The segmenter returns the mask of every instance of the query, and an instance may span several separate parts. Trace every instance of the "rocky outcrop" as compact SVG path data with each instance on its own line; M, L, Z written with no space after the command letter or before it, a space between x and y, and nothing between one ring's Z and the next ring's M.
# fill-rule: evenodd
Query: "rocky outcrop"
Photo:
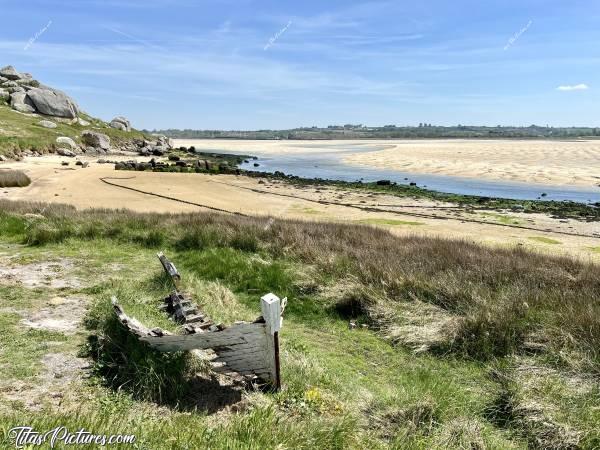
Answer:
M76 118L78 114L78 106L73 100L61 91L38 88L34 88L27 91L27 96L33 103L37 111L43 114L51 116L70 118Z
M74 150L78 149L78 145L76 144L74 140L68 137L58 137L56 140L57 144L64 145L62 146L67 146Z
M23 112L33 112L56 117L68 118L70 119L77 118L79 109L75 101L63 92L40 83L29 74L25 73L20 73L12 66L6 66L0 70L0 90L9 94L20 93L26 93L26 98L18 97L22 100L14 103L11 101L13 109ZM5 93L1 95L5 98Z
M35 113L35 108L27 104L21 103L20 104L16 104L11 107L16 111L26 114L30 114Z
M86 131L82 133L82 139L85 144L96 149L100 149L106 151L110 150L110 140L109 136L101 133L90 131Z
M71 150L63 148L59 148L57 151L57 153L61 156L70 157L74 157L77 155Z
M35 109L28 98L25 92L15 92L10 95L10 103L12 108L20 112L25 113L31 113L35 112Z
M1 69L0 70L0 76L1 76L9 80L18 80L25 77L23 77L19 72L18 73L14 67L9 65Z
M131 126L129 121L126 117L118 116L120 117L116 117L110 122L110 126L113 128L128 132L131 131Z
M6 101L10 99L10 94L7 90L3 89L0 89L0 100L4 100Z

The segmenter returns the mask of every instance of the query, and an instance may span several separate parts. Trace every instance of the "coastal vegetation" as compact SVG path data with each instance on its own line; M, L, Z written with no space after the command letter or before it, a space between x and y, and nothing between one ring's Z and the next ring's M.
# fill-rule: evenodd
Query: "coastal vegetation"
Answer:
M594 448L600 445L600 393L597 382L600 371L600 265L534 253L520 248L495 249L463 241L421 237L398 237L379 227L246 217L212 213L161 215L102 210L76 211L73 207L0 201L0 243L15 249L15 268L47 260L73 262L75 269L54 276L75 277L79 282L54 291L2 284L0 372L5 393L22 383L31 383L44 372L43 354L76 349L92 363L89 379L75 384L75 399L62 398L60 410L47 405L33 412L18 401L0 401L1 423L27 423L42 430L64 425L74 429L84 427L99 433L136 433L140 448L189 448L209 441L212 448ZM197 361L184 354L166 358L127 338L115 322L108 298L116 294L125 308L145 323L172 329L156 308L166 280L154 261L157 250L166 250L184 275L183 289L194 294L210 316L222 321L256 318L259 296L269 291L289 298L282 335L283 390L279 393L247 392L220 386ZM74 338L66 339L62 333L23 329L18 314L30 314L56 295L90 299L84 327ZM21 361L18 369L8 361Z
M102 133L109 136L113 145L118 146L123 143L127 143L133 139L142 139L147 135L135 130L127 132L110 127L107 123L84 114L80 112L80 117L89 122L90 126L83 126L78 122L67 120L55 120L56 128L50 129L41 126L40 121L45 117L38 115L27 115L14 111L4 102L0 99L0 156L15 158L26 152L36 152L42 154L55 152L59 147L55 139L60 136L72 138L76 143L82 143L81 133L88 129L93 128L101 129Z
M273 130L239 131L177 129L155 130L153 132L164 134L172 138L185 139L224 139L291 140L324 140L347 139L400 139L423 138L431 139L444 138L488 138L492 139L507 138L535 138L552 139L591 138L600 137L600 128L582 127L553 127L532 125L528 127L496 126L498 127L461 125L455 126L436 126L429 124L420 124L420 126L401 126L391 125L375 127L348 124L346 125L333 125L325 128L315 127L306 127L287 130Z
M115 164L116 170L149 170L159 172L232 174L276 180L283 180L290 184L300 186L326 186L387 194L418 199L428 199L451 203L467 208L472 207L481 210L489 209L491 211L508 210L527 213L544 213L562 219L570 218L589 221L600 221L600 204L586 204L568 201L544 201L541 192L539 200L520 200L445 193L431 190L417 186L412 183L402 184L384 180L370 183L360 181L352 182L314 178L304 178L279 172L248 171L236 167L243 161L250 161L252 157L245 155L239 155L195 152L191 149L180 148L175 160L163 164L153 165L149 163L126 162ZM519 224L495 213L494 218L507 225L519 226Z

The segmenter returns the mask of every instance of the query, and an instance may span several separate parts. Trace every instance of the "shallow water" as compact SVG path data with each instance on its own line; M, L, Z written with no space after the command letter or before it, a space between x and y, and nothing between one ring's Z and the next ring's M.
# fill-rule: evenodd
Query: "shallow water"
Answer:
M316 143L294 145L298 148L305 148L310 151L303 153L271 155L254 151L249 153L257 155L259 159L240 164L241 168L251 171L272 172L279 171L289 175L294 175L306 178L318 178L335 180L372 182L384 179L407 185L413 181L420 187L448 193L526 200L533 200L537 199L586 203L600 202L600 187L594 188L569 187L517 182L493 181L442 175L420 174L391 170L349 165L341 161L349 154L360 152L372 152L384 149L386 145L344 144L332 144L328 142L327 145ZM219 153L239 153L239 150L233 151L223 149L205 150ZM317 148L323 148L323 152L313 152ZM258 163L260 167L254 167L254 163ZM547 195L542 197L543 192Z

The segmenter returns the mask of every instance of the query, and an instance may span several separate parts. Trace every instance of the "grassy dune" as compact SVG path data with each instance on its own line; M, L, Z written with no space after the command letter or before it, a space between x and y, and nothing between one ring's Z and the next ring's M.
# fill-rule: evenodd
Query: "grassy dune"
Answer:
M0 202L0 241L19 249L19 258L26 262L55 257L77 259L77 276L88 283L72 291L92 298L79 351L93 361L93 378L78 388L86 395L86 403L64 401L62 412L47 408L32 414L16 401L0 419L6 425L23 421L49 430L55 424L138 434L145 448L186 448L187 443L209 441L214 448L596 448L600 443L600 393L597 382L600 369L600 266L530 253L520 249L491 249L460 241L394 236L379 227L259 219L212 214L174 215L145 215L97 210L78 212L69 207ZM209 315L226 323L258 316L258 296L270 291L290 298L282 336L284 390L276 394L252 392L228 409L228 397L239 395L196 380L207 369L186 354L158 355L130 339L116 323L107 300L115 293L128 312L152 326L173 327L155 307L167 288L153 253L165 249L184 275L185 290L192 292ZM0 312L6 335L1 335L0 374L6 379L30 380L36 372L35 352L29 370L7 373L7 361L26 357L29 347L37 348L38 336L25 334L21 345L8 339L11 331L22 333L12 312ZM0 308L22 300L22 307L34 309L43 292L22 288L7 293L0 291ZM118 263L123 269L103 277L107 267ZM359 329L349 330L348 320L358 321ZM45 218L32 218L26 213L43 214Z
M129 140L138 137L143 137L142 133L134 130L126 132L108 127L103 121L91 117L84 114L79 114L82 118L90 122L92 126L84 127L78 124L72 124L68 121L60 121L54 118L50 118L40 115L25 115L12 110L6 103L0 100L0 155L15 156L24 151L37 151L41 153L53 152L56 148L56 138L60 136L70 137L81 144L81 133L87 129L102 132L110 137L113 144ZM47 129L38 124L43 119L54 121L58 126L54 129Z

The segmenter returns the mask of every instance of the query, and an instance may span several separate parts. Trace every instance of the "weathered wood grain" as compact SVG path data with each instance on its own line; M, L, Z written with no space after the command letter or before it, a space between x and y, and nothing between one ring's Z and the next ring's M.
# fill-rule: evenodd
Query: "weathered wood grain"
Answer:
M282 315L287 299L281 300L273 294L267 294L261 298L261 306L262 316L252 323L238 322L227 328L220 324L216 324L209 318L200 312L198 306L187 296L176 291L181 277L174 264L161 252L157 255L166 273L171 277L176 289L166 298L160 309L167 312L177 322L183 325L182 330L184 334L173 334L158 328L150 329L135 319L128 316L119 305L117 299L113 297L112 302L119 321L140 340L158 351L165 352L192 351L209 350L207 357L215 371L221 373L237 374L252 379L258 378L268 382L276 389L280 388L279 334L282 324Z

